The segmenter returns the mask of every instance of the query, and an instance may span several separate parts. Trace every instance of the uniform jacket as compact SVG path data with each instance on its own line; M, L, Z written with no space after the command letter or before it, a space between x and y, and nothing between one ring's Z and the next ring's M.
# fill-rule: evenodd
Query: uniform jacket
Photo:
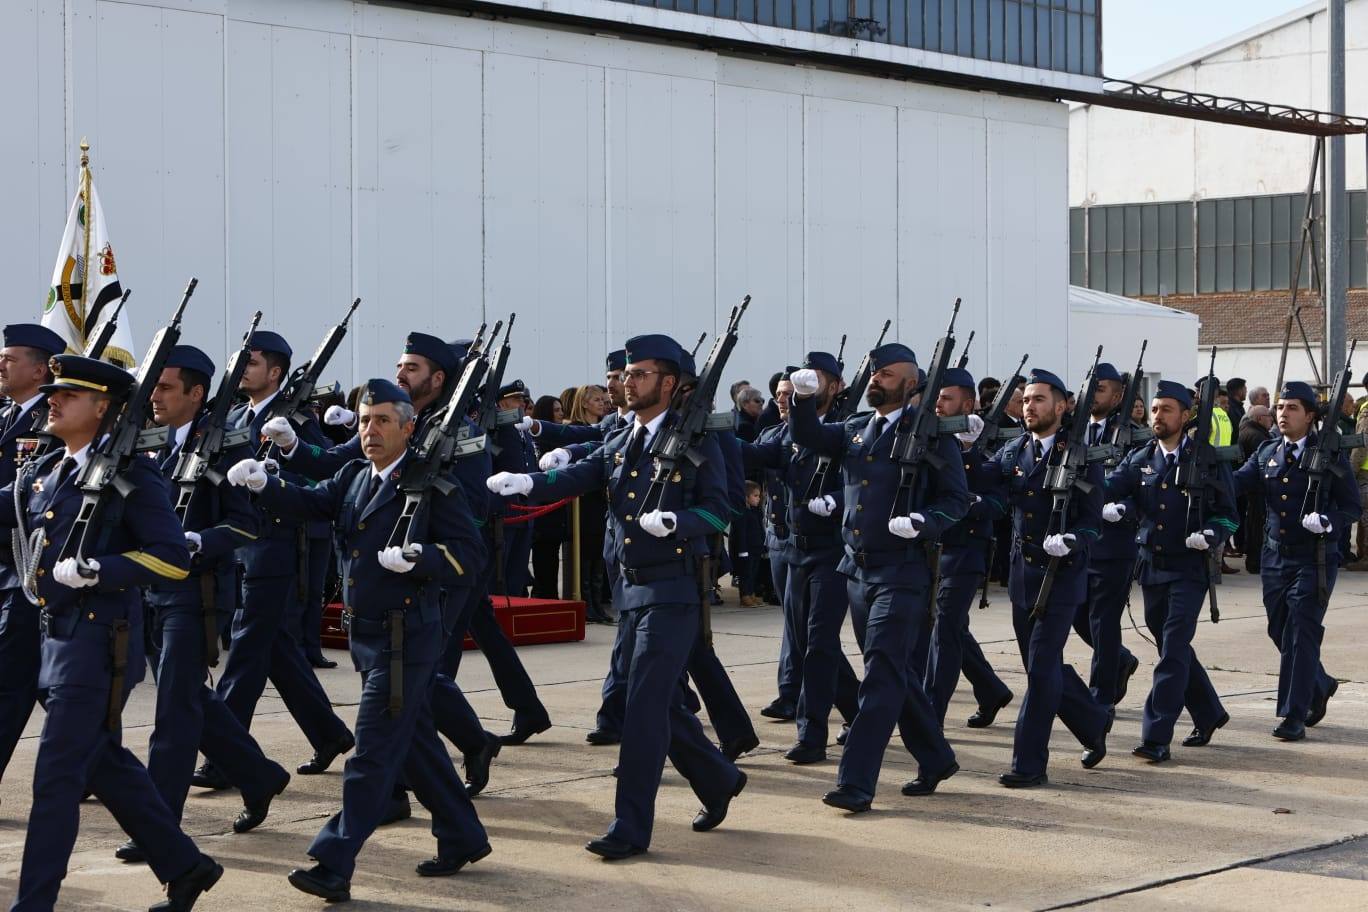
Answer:
M938 438L937 451L946 464L943 471L924 466L909 507L900 503L897 510L923 514L926 523L917 539L909 540L893 535L887 528L901 474L900 467L891 457L896 430L891 425L875 440L870 439L875 417L869 413L857 414L843 423L823 424L817 418L814 397L795 398L789 414L792 440L815 453L841 459L845 495L842 525L845 554L838 568L844 574L870 584L918 586L930 584L929 550L946 530L965 516L969 507L969 494L958 444L952 435Z
M55 444L52 439L40 433L46 425L48 407L45 397L31 408L5 433L0 438L0 488L14 481L17 471L23 464L40 456ZM14 589L20 587L20 581L10 549L9 536L0 536L0 576L0 590Z
M987 561L988 551L994 538L993 523L1007 513L1007 494L1005 481L995 461L974 447L962 452L962 460L972 503L963 519L951 526L941 537L940 576L944 578L984 574L988 572Z
M777 492L771 494L767 502L777 508L769 510L770 525L783 528L788 534L775 543L783 548L784 560L793 565L808 565L826 560L839 560L843 554L842 523L844 492L839 459L832 459L819 491L813 482L821 457L817 451L795 443L787 424L765 430L755 444L742 444L748 468L764 471L766 478L775 477ZM808 500L829 494L837 504L830 517L821 517L807 509Z

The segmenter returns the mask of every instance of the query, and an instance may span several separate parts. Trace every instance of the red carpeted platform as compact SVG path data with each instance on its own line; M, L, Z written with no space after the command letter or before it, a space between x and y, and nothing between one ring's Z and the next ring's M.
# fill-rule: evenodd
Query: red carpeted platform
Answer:
M585 638L585 604L581 601L553 600L492 596L497 621L515 646L581 641ZM325 606L321 645L330 648L346 649L348 645L346 633L341 629L340 617L342 608L340 601ZM467 635L463 647L469 649L477 647L474 641Z

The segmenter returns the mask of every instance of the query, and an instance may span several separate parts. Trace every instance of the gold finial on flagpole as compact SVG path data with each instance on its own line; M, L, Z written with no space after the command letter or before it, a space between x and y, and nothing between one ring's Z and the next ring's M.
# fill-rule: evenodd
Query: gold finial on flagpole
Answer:
M88 292L91 280L90 249L94 215L94 210L91 189L91 177L89 169L89 142L84 136L80 144L81 154L79 182L80 194L84 207L82 279L79 303L79 313L80 325L74 328L83 348L86 341L86 329L85 324L89 297Z
M89 152L90 146L87 138L83 137L79 147L81 150L81 159L80 164L83 169L89 166Z

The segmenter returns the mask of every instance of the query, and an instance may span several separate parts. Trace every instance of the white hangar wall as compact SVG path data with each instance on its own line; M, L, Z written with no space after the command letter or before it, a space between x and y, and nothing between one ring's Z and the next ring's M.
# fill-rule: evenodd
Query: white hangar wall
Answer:
M0 7L0 172L7 176L0 214L0 268L13 279L4 319L34 319L42 302L78 170L78 142L86 136L133 315L136 343L144 346L190 274L200 278L185 337L220 358L257 309L305 355L355 295L364 298L350 343L325 375L347 382L389 373L401 339L412 328L465 337L479 321L518 311L513 367L539 394L601 376L603 353L635 332L668 331L687 343L720 327L745 292L754 295L729 377L757 381L810 348L833 348L849 332L849 354L868 346L885 318L895 319L894 335L927 357L956 297L963 297L959 336L976 329L973 368L1003 373L1027 350L1035 362L1076 376L1086 367L1088 339L1069 349L1067 270L1068 115L1066 106L722 55L708 51L555 28L332 0L21 0Z

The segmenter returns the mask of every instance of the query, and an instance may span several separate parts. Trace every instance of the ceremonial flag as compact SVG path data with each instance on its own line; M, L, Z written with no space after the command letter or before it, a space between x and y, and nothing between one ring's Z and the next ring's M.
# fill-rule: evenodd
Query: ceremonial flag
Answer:
M89 167L88 144L83 141L80 178L66 224L41 322L67 340L69 350L79 353L85 349L87 338L95 334L108 307L110 312L123 294L102 210ZM135 365L129 315L126 309L102 358L128 370Z

